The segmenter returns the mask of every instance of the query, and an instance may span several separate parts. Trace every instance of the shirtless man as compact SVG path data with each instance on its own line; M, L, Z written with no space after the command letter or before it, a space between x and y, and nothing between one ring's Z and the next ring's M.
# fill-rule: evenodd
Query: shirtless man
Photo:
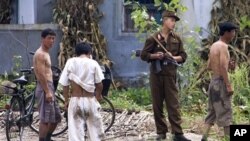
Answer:
M52 77L51 62L49 53L49 49L52 48L55 38L56 35L54 31L50 29L46 29L42 31L41 35L42 41L41 40L41 45L37 50L35 53L33 60L34 70L37 81L36 92L36 97L38 102L39 114L40 121L39 128L39 141L50 141L51 136L57 125L57 123L61 121L60 111L57 103L55 100L54 90Z
M65 100L65 106L68 111L68 131L69 141L84 141L84 124L87 123L87 125L91 141L100 141L104 136L104 131L102 125L102 121L100 111L100 105L97 100L103 99L101 93L103 88L102 81L104 78L104 76L100 66L95 60L91 59L92 49L90 45L86 43L78 43L75 48L76 57L70 58L66 63L60 78L59 82L63 87L63 93ZM69 89L71 86L71 93L69 93Z
M208 93L209 98L208 109L208 114L206 118L205 119L205 127L204 134L201 141L206 141L210 129L212 125L216 122L219 127L224 127L224 134L225 136L229 136L229 127L231 123L232 118L231 99L231 95L233 94L233 90L229 80L228 71L229 67L229 63L230 57L227 44L234 38L235 34L235 29L237 29L237 27L233 24L229 22L225 22L219 25L220 31L220 39L211 46L210 51L208 63L208 69L212 71L212 78L210 82Z

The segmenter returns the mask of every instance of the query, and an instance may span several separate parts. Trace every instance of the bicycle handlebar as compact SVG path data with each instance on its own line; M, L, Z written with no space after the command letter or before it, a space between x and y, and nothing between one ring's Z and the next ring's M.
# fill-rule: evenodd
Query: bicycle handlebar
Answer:
M31 74L33 70L33 67L29 68L31 69L21 69L20 72L24 73Z
M34 55L36 53L31 51L30 50L29 54Z

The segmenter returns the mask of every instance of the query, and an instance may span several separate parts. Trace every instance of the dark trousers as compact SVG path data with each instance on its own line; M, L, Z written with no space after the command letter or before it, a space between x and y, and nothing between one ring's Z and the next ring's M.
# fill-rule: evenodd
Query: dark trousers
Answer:
M163 108L163 102L165 101L168 114L168 118L171 125L172 133L175 134L181 134L183 133L182 129L180 125L182 121L181 119L180 110L180 105L178 99L178 90L176 86L176 78L175 76L171 76L159 75L154 73L150 73L150 83L153 106L154 117L156 126L157 134L164 134L169 131L168 130L167 123L164 115Z

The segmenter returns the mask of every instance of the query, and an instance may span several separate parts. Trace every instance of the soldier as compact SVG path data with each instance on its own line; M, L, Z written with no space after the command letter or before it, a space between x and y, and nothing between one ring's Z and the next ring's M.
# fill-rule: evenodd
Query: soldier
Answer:
M163 105L164 101L165 101L168 114L168 118L170 122L174 141L191 141L184 137L183 134L182 128L180 125L182 121L180 113L180 105L178 99L178 90L176 86L176 79L177 65L172 62L184 63L187 57L187 55L183 48L183 44L179 36L174 33L173 30L175 26L176 21L179 21L180 19L175 12L169 11L164 11L162 14L162 29L151 36L146 40L145 45L142 51L141 55L141 59L151 64L150 69L150 85L153 104L153 109L157 135L156 139L158 140L165 139L168 131L167 123L163 113Z
M228 71L230 68L233 69L235 68L235 64L229 61L230 60L230 56L228 50L228 46L227 44L234 38L235 34L235 29L237 29L237 27L233 24L229 22L225 22L219 25L220 31L220 39L211 46L210 51L208 65L208 69L212 71L212 78L210 82L208 93L209 100L208 107L208 114L206 118L205 119L205 123L204 134L202 140L202 141L206 141L210 129L212 125L216 122L218 126L224 127L224 132L225 136L229 136L229 127L231 123L232 118L231 97L232 93L233 95L233 90L229 80Z

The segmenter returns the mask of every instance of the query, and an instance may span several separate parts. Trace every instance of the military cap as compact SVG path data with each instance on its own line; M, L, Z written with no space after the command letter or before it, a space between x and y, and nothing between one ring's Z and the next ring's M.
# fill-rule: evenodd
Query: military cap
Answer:
M176 12L167 10L166 10L164 11L163 11L162 15L162 19L165 17L172 17L176 19L176 21L179 21L181 19L177 16Z

